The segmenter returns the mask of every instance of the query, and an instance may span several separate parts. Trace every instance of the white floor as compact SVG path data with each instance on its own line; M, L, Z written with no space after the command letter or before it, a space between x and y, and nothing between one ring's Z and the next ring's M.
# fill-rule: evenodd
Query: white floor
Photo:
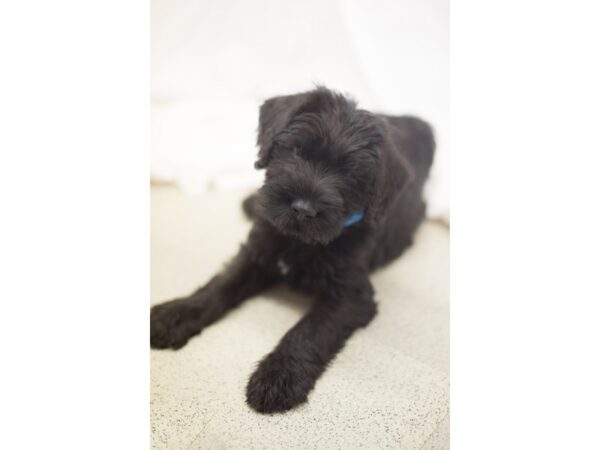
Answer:
M306 311L310 300L282 288L277 288L245 303L177 351L151 351L151 426L153 449L349 449L360 448L445 449L449 447L448 426L449 389L448 382L449 354L449 244L447 228L427 221L418 232L415 245L398 261L373 275L380 312L367 328L356 333L319 381L306 404L286 414L269 416L257 414L246 406L244 396L245 384L257 361L274 347L279 339ZM152 304L190 292L209 278L234 254L248 231L250 224L242 215L240 205L244 192L206 194L188 198L171 187L153 187L151 203L151 286Z

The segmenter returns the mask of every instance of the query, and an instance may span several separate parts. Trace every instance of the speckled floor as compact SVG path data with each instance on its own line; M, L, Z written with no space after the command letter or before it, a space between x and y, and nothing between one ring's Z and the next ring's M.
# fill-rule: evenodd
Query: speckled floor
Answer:
M449 447L449 392L448 379L449 357L449 245L447 228L429 221L419 229L415 245L398 261L373 275L380 312L368 327L356 333L319 381L306 404L286 414L266 416L255 413L244 402L245 384L257 361L274 347L279 339L307 310L311 300L280 287L248 301L177 351L151 351L151 432L153 449L351 449L358 448L445 449ZM151 301L156 303L187 293L205 281L233 255L244 238L251 224L243 218L239 204L245 193L233 192L186 197L171 187L153 187L151 202Z

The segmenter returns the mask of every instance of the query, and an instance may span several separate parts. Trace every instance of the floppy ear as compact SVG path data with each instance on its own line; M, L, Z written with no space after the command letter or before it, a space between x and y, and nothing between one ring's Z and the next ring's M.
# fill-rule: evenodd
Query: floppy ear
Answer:
M258 159L255 164L256 169L264 168L267 164L272 150L274 137L288 125L291 120L309 99L309 93L304 93L295 95L274 97L265 101L260 108L257 144L259 146Z
M401 154L399 150L386 137L379 148L379 155L378 168L375 177L375 186L370 203L365 213L366 220L372 224L377 224L383 217L389 208L401 193L406 185L411 182L414 177L412 168L408 162Z

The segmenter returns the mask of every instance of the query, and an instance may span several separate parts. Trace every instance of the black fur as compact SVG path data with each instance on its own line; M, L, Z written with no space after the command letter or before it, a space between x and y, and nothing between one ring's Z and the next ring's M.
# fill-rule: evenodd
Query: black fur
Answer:
M377 312L369 272L396 258L411 244L413 233L424 217L425 205L422 198L422 189L432 163L435 145L430 126L417 118L380 115L358 109L355 102L335 92L321 87L306 93L269 99L261 106L258 137L259 154L256 168L266 168L265 183L259 191L244 202L244 209L255 223L246 243L227 268L190 296L155 306L151 311L151 347L179 349L192 337L246 299L281 281L316 297L312 310L284 336L276 348L261 361L247 385L247 403L257 411L266 413L286 411L305 401L317 380L354 330L367 325ZM358 212L364 212L364 219L348 227L344 226L345 219Z

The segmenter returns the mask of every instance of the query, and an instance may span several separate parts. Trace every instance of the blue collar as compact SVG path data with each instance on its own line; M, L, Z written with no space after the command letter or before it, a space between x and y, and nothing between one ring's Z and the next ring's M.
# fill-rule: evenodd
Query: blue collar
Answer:
M344 227L348 227L362 220L364 216L364 212L357 212L359 213L355 213L348 218L344 223Z

